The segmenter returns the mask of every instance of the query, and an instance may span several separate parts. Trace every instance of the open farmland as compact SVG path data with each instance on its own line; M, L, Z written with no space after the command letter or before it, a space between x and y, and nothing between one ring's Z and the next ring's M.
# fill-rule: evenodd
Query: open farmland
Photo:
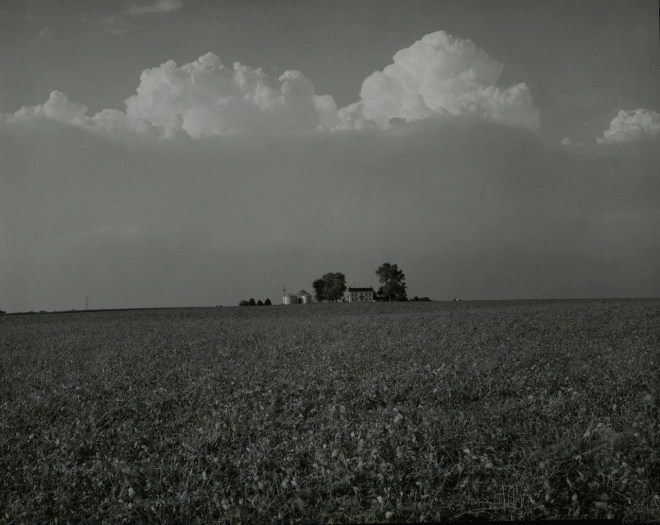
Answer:
M487 302L317 305L284 307L151 310L3 316L0 325L0 521L86 520L132 521L149 519L314 522L412 521L477 517L496 519L610 517L633 521L660 517L660 425L657 412L660 383L660 300L607 301Z

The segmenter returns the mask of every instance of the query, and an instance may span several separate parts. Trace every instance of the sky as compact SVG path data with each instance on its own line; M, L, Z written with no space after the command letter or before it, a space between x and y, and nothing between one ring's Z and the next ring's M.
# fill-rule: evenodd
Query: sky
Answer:
M344 272L350 285L378 287L375 269L385 261L397 263L407 276L408 294L443 300L660 296L660 52L657 1L590 0L332 1L75 0L49 1L8 1L0 5L0 310L9 311L84 309L86 296L91 308L234 305L249 297L281 302L282 288L311 291L311 282L327 272Z

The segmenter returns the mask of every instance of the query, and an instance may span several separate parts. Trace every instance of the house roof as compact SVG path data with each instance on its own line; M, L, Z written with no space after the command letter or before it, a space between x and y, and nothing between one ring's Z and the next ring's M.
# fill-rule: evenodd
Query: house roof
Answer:
M312 295L310 294L306 291L304 290L299 291L296 295L298 296L305 295Z
M374 292L373 287L367 287L369 288L361 287L352 287L347 289L350 292Z

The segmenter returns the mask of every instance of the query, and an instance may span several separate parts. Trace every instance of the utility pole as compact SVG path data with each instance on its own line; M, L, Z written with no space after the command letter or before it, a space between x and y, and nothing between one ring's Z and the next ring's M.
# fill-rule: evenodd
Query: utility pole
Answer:
M86 295L85 302L85 306L86 308L84 309L88 310L88 298Z

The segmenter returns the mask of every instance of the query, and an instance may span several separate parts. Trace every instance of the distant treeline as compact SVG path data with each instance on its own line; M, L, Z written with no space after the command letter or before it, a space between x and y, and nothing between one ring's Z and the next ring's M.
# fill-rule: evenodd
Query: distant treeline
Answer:
M272 304L269 298L266 298L265 301L259 300L255 302L255 298L251 298L248 300L243 299L239 302L239 306L264 306L264 305L268 306Z

